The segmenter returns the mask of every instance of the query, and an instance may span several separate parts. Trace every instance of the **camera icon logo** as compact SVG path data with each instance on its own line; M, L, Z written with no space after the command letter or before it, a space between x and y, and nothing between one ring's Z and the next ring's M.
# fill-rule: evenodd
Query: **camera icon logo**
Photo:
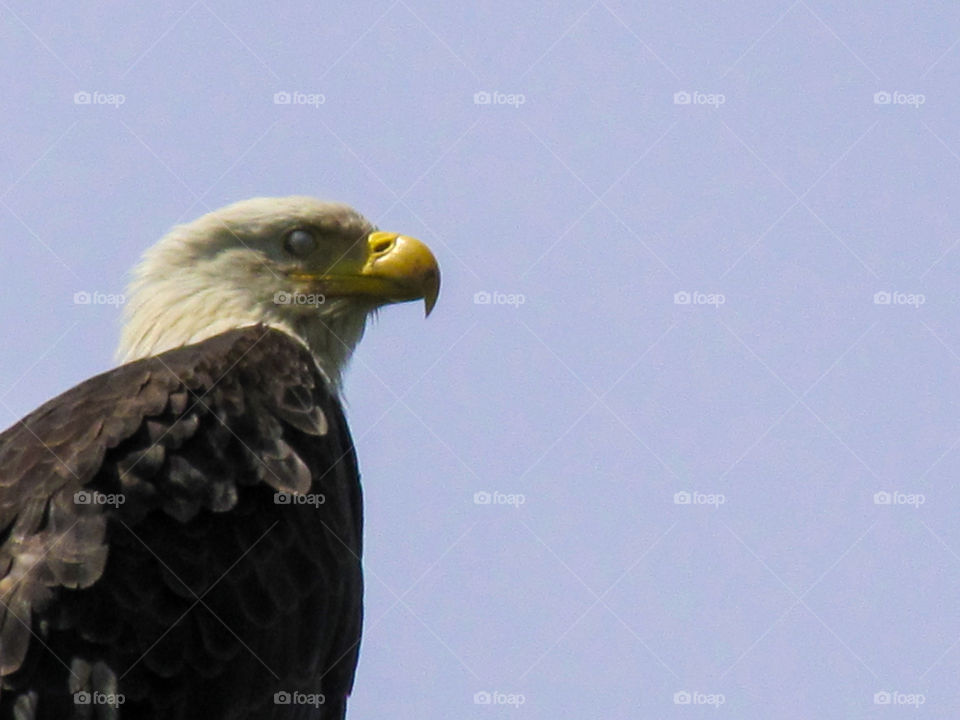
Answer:
M880 505L888 505L892 504L892 497L891 493L885 491L881 491L874 494L873 499L875 504Z

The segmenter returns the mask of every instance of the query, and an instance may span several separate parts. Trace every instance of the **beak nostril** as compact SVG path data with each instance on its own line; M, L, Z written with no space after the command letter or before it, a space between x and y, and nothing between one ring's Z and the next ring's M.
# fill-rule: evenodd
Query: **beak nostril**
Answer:
M393 245L393 240L384 240L377 243L373 246L373 252L377 254L381 254L389 250Z

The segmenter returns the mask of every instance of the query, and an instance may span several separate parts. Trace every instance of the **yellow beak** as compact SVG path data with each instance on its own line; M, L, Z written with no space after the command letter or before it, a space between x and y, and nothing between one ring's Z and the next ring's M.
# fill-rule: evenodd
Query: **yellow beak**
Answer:
M388 304L423 299L427 316L431 313L437 301L440 285L440 271L435 257L425 244L412 237L376 230L367 237L367 260L359 270L340 266L316 278L309 278L314 282L319 281L319 289L328 297L354 297L372 299L377 304Z

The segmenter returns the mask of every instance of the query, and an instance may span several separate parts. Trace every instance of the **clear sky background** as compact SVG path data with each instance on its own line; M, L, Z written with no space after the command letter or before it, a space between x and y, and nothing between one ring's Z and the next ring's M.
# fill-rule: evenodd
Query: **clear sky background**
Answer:
M111 365L121 317L117 304L75 304L74 293L120 294L137 257L172 225L250 195L310 194L352 203L382 227L418 236L435 249L445 282L435 314L425 323L420 306L389 307L368 330L347 379L348 414L359 450L366 495L367 624L351 712L352 718L764 718L955 717L960 715L960 290L960 94L960 4L831 1L467 3L409 0L348 3L176 1L157 6L0 0L0 414L6 427L43 401Z

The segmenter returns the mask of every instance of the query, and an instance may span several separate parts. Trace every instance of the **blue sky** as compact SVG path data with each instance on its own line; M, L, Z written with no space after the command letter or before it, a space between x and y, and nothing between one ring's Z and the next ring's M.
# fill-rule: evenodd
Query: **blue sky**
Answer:
M296 1L238 7L220 0L92 5L1 0L0 10L0 333L0 417L6 426L45 400L112 364L127 271L171 225L250 195L310 194L349 202L383 227L420 237L436 251L445 279L439 305L427 323L414 305L386 309L364 339L347 380L348 413L360 454L367 504L367 622L352 717L667 717L764 718L949 717L960 713L960 538L956 476L960 466L960 99L960 6L953 3L711 2L632 3L605 0L529 5L402 0L321 6Z

